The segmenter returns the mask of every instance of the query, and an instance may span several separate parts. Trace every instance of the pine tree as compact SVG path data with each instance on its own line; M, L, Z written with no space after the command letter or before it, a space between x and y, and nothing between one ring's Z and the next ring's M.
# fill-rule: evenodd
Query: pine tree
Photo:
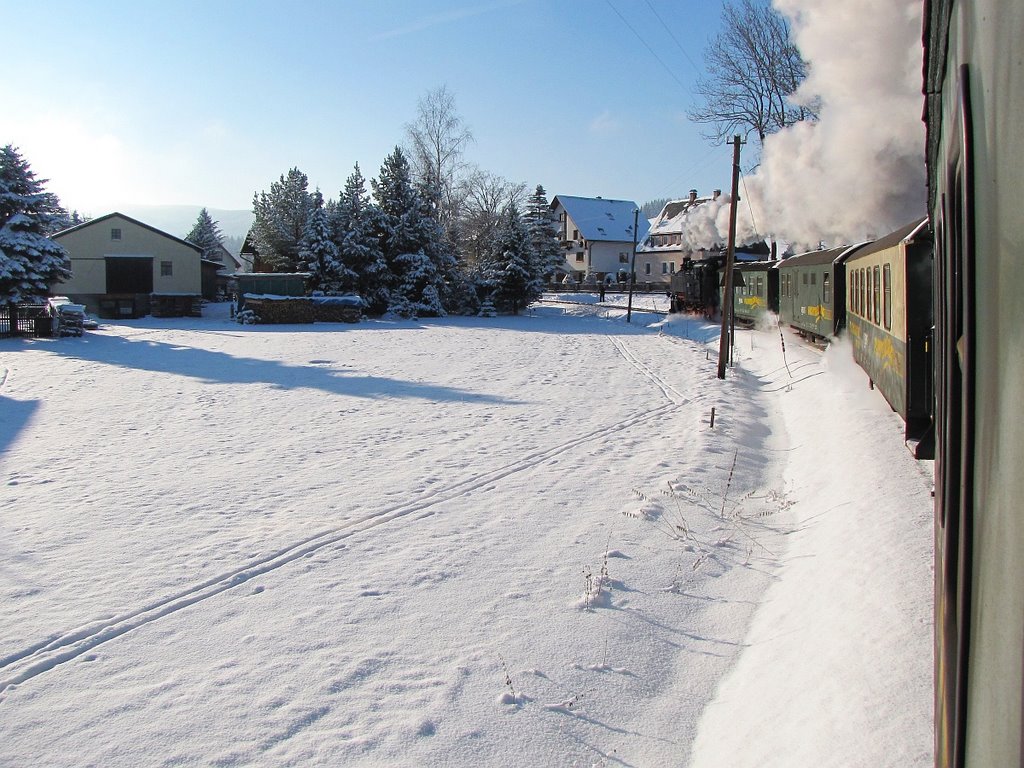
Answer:
M557 224L554 218L543 186L538 184L528 199L524 218L529 234L529 238L534 251L538 276L545 282L552 280L556 270L565 263L564 253L561 249L557 231Z
M299 242L303 236L312 205L307 176L296 168L292 168L276 182L272 183L270 190L255 194L253 201L254 222L251 231L253 244L259 255L259 263L254 266L254 271L295 272L299 261Z
M484 271L486 285L490 290L490 298L497 310L516 314L538 298L540 294L534 251L529 239L529 233L515 207L509 206L503 217L497 236Z
M444 248L441 230L430 209L430 205L413 185L408 162L399 146L383 162L379 178L371 181L380 214L377 224L382 253L392 276L389 310L405 316L444 315L445 271L454 267L454 260Z
M71 264L65 249L45 235L53 230L63 211L56 196L44 191L45 180L37 180L29 165L11 144L0 149L0 303L13 304L40 300L47 295L53 282L71 278Z
M202 258L217 261L222 261L223 237L218 222L214 221L205 207L200 211L195 224L189 233L184 239L202 249Z
M381 248L379 232L384 229L381 212L371 203L360 168L357 163L348 179L337 203L332 206L332 237L338 248L340 261L351 279L351 283L340 287L346 290L355 291L365 299L371 313L378 314L386 311L389 295L390 273Z
M311 197L312 207L303 236L299 245L299 267L310 274L310 288L331 293L336 293L354 283L355 275L343 265L340 259L337 245L333 242L331 226L321 193L317 189Z

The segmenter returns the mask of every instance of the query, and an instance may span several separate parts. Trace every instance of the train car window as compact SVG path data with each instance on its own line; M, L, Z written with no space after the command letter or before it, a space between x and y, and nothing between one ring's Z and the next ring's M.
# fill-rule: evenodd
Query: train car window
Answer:
M880 267L877 265L873 267L873 283L872 287L873 305L872 319L875 324L880 324Z
M831 303L832 298L831 291L831 287L828 274L824 273L822 277L822 287L823 303L827 304Z
M890 262L883 265L882 277L883 281L883 312L884 328L891 331L892 325L892 305L891 266Z
M808 275L805 271L802 275L802 282L805 287L808 283Z
M864 286L866 300L865 303L865 318L869 320L873 314L873 306L872 293L868 284L870 276L870 268L868 268L865 273L865 288Z
M863 317L867 318L867 294L865 269L863 267L860 271L860 313Z
M756 280L756 293L760 296L764 295L764 278L759 276Z
M816 273L811 272L810 277L810 284L812 285L816 285Z

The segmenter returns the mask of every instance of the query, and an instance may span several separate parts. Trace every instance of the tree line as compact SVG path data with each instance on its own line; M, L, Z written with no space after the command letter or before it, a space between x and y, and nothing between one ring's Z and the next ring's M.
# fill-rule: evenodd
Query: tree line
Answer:
M545 189L540 184L526 197L524 184L515 184L462 162L462 150L473 139L455 110L452 95L442 86L419 101L417 121L406 126L408 149L398 146L384 159L377 176L367 183L357 162L337 197L325 200L320 190L309 191L307 175L295 166L253 198L254 221L249 239L257 254L254 271L308 273L310 289L327 294L356 293L362 297L369 313L415 317L474 314L483 310L516 313L540 296L545 284L563 259Z

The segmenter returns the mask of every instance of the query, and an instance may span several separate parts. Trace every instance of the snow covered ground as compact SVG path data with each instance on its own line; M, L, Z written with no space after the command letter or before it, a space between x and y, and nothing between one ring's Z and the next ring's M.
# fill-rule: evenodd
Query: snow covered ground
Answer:
M901 443L899 421L840 346L821 354L787 337L784 361L777 329L740 332L734 367L724 382L716 379L717 329L693 318L663 318L661 297L637 297L631 324L609 306L545 303L523 317L272 327L233 325L222 306L210 306L204 319L146 319L108 325L79 339L0 341L0 765L345 765L922 766L931 764L931 465L914 461Z

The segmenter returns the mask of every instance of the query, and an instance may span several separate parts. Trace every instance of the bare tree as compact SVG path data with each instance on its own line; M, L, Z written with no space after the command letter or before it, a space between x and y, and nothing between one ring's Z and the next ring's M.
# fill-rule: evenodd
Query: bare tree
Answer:
M697 82L696 91L702 102L688 111L689 119L713 127L704 137L720 143L736 133L747 136L754 132L761 144L767 135L799 121L817 119L816 106L793 103L792 96L807 74L807 65L792 40L787 19L763 0L729 0L722 10L722 31L710 42L705 54L708 75Z
M418 101L416 120L405 126L409 147L410 162L417 182L435 198L434 202L438 218L446 232L458 214L459 202L457 193L459 177L464 168L463 151L473 140L471 133L457 112L453 95L445 85L430 91Z
M479 265L484 254L494 239L502 214L510 208L519 209L525 199L526 185L521 182L513 182L477 167L467 172L458 185L458 196L461 201L457 238L459 251L463 261L472 268Z

